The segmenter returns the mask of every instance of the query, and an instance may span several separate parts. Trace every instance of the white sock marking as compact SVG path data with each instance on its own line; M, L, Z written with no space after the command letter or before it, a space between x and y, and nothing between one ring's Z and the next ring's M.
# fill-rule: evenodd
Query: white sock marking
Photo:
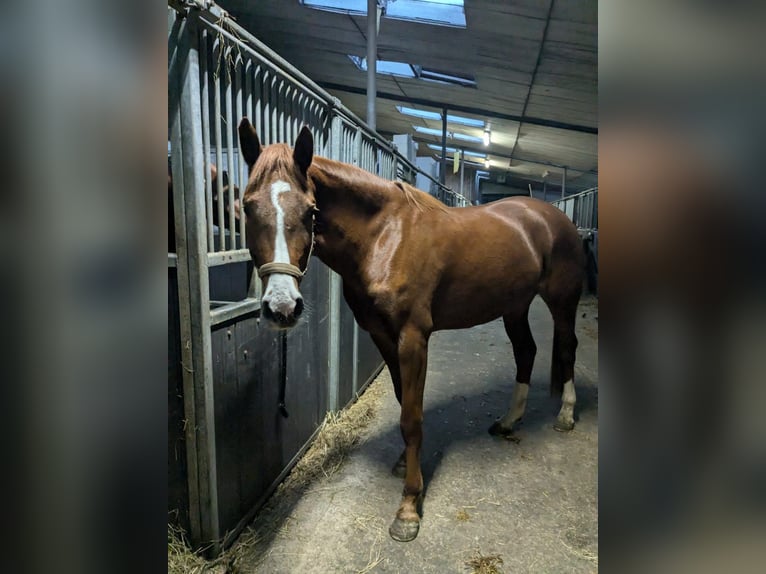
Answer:
M564 385L562 397L562 405L558 417L560 421L568 423L574 423L573 412L576 401L576 397L575 388L572 380L568 380Z
M268 301L272 310L280 312L286 315L291 313L300 294L296 287L294 277L280 273L274 273L269 276L269 284L263 298ZM279 195L291 191L291 185L283 181L276 181L271 186L271 199L276 215L274 250L274 262L291 264L285 235L284 212L279 202Z
M506 429L510 429L523 415L525 411L528 393L530 385L516 382L514 386L513 394L510 407L507 413L500 422L501 426Z

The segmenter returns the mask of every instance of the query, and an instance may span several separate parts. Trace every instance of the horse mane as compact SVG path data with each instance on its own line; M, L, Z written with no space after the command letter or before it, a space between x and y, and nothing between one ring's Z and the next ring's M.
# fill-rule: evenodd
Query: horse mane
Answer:
M324 178L342 183L344 188L353 189L356 194L366 195L370 200L379 199L384 201L404 197L407 203L421 211L447 211L447 207L441 202L429 194L405 182L387 180L355 166L322 157L314 157L312 167L319 171Z

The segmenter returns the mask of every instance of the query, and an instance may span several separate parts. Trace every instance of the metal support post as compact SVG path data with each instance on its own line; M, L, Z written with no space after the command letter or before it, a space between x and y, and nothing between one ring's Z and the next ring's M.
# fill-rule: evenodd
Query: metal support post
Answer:
M447 109L443 107L442 112L442 142L441 159L440 182L442 185L446 185L446 171L447 167L446 156L447 127Z
M329 411L337 411L340 407L339 393L340 383L340 336L341 302L341 277L335 272L330 269L329 278L329 338L328 377L328 390L327 405ZM336 114L332 116L331 133L330 157L340 161L342 157L343 133L343 123L340 116Z
M367 0L367 122L372 131L376 131L376 112L375 108L376 92L377 37L379 13L377 5L377 0Z
M565 166L563 169L562 176L561 195L561 199L564 199L566 192L566 180L567 170Z
M200 120L200 82L197 15L193 11L181 24L177 48L172 58L169 73L170 88L175 91L170 110L173 190L174 194L180 317L181 350L185 411L188 416L186 432L192 538L198 543L212 543L211 551L217 553L220 539L218 507L210 310L206 234L205 175L206 169Z

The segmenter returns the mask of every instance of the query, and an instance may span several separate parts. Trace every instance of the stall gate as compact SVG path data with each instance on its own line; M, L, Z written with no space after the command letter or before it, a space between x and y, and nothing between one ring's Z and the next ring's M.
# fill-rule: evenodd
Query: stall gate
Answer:
M565 213L575 224L580 229L587 229L589 230L598 228L598 188L595 187L567 197L551 202Z
M169 518L184 527L195 545L208 545L212 553L229 544L298 459L327 412L346 406L379 371L383 363L369 336L359 329L342 297L340 278L314 257L301 287L307 307L306 319L288 333L275 331L260 321L260 284L246 248L244 219L237 218L236 195L226 184L244 191L248 173L238 149L237 123L242 116L249 116L264 146L278 142L293 143L301 127L308 124L315 138L315 154L358 165L383 177L413 182L419 170L345 107L230 19L222 9L208 0L168 0L169 163L172 173L172 198L176 253L169 253ZM462 198L430 177L439 193L453 205L464 205ZM210 163L217 167L218 178L211 177ZM283 400L287 418L278 407Z

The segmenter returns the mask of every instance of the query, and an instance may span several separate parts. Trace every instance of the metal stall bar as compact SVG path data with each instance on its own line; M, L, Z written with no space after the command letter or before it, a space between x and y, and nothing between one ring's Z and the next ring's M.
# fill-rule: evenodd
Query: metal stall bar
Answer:
M225 202L226 206L228 226L228 242L229 250L237 249L236 240L236 230L233 195L231 188L235 174L233 152L234 148L233 133L234 120L233 109L233 101L236 96L234 84L238 60L231 63L233 48L226 46L224 63L225 69L225 112L226 150L226 160L229 178L229 189L225 196L219 197L219 201ZM221 220L219 227L222 247L226 244L227 228L226 221Z
M221 105L220 64L222 57L222 53L223 47L220 38L215 37L213 44L213 67L214 71L213 75L214 105L214 125L216 160L216 164L217 168L222 169L223 164L221 124L220 120L222 112ZM224 220L223 189L222 177L216 177L216 201L219 225L218 226L218 248L209 248L209 250L216 251L225 251L224 235L221 226Z
M201 94L202 110L203 155L207 164L209 162L210 154L210 116L209 103L210 93L209 91L210 79L208 49L209 37L207 31L202 30L200 37ZM207 247L207 251L212 251L214 244L213 215L213 198L212 179L210 176L210 171L206 167L205 172L205 190L208 238Z
M327 407L329 411L339 410L340 402L339 390L340 386L340 330L341 308L341 277L330 269L329 278L329 317L328 322L329 333L328 382ZM344 150L343 141L344 124L340 116L336 114L331 117L331 127L330 158L343 158Z
M206 169L200 122L200 73L197 45L197 16L193 12L181 20L178 44L169 72L169 88L178 95L170 99L176 109L170 109L172 166L174 182L175 220L178 237L177 261L183 377L184 407L187 418L186 434L190 500L190 522L193 538L211 542L216 552L220 535L218 524L215 435L213 400L211 340L209 313L208 273L206 251L205 194L204 174Z
M570 217L577 227L584 229L598 229L598 188L596 187L568 196L563 199L557 199L551 203L564 212Z
M322 102L356 126L372 139L376 141L381 148L396 156L398 161L409 167L412 171L429 176L398 152L390 142L386 142L378 133L372 130L357 116L347 108L341 104L339 100L320 87L227 16L221 8L211 3L207 10L201 11L201 17L207 25L221 37L239 44L240 49L273 69L280 77L294 85L299 86L304 92ZM189 0L198 5L202 0Z
M241 68L242 76L242 88L241 97L237 101L237 121L245 115L245 110L251 109L252 88L250 71L252 67L252 61L248 59ZM249 175L246 164L240 152L238 156L238 185L240 196L244 195ZM239 218L240 247L244 249L247 245L245 219L241 201L240 200ZM236 149L239 151L239 144Z

